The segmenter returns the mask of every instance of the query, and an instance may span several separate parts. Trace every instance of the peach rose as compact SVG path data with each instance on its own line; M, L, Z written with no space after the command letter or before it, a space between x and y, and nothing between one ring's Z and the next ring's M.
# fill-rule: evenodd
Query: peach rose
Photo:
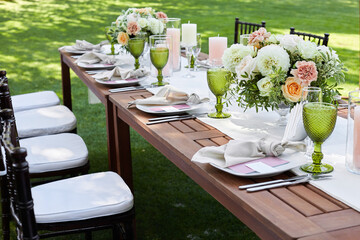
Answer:
M135 13L136 12L140 14L144 14L147 13L145 14L149 13L149 9L145 8L141 8L139 9L135 9Z
M296 78L292 77L288 77L285 82L285 85L282 85L281 87L284 97L288 100L292 102L297 102L300 100L301 96L302 88L300 80Z
M258 30L250 34L249 38L248 45L251 45L256 47L259 48L261 47L261 43L265 42L271 35L271 33L266 31L266 29L262 27Z
M139 32L140 32L141 29L138 23L136 22L129 22L127 26L127 33L130 35L135 35Z
M307 62L305 61L299 61L294 65L298 68L296 69L292 69L290 73L296 78L300 80L303 87L304 86L308 86L310 85L312 81L316 81L317 79L318 74L315 63L312 61Z
M129 39L129 35L128 34L124 32L120 32L117 37L117 40L119 44L124 46L127 45Z
M157 12L156 14L156 18L159 19L167 19L167 15L163 12Z

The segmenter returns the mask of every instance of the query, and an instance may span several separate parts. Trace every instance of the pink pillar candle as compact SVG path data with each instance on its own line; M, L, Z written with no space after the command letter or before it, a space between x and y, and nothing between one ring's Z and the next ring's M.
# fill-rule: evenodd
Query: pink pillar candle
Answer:
M358 169L360 169L360 106L356 106L354 109L354 138L353 155L353 159L354 167Z
M181 57L180 46L180 29L178 28L167 28L167 34L168 36L172 36L172 60L173 70L176 71L180 70L181 65L180 64Z
M224 52L227 48L227 37L210 37L209 40L209 60L211 64L218 65L222 65L222 57Z

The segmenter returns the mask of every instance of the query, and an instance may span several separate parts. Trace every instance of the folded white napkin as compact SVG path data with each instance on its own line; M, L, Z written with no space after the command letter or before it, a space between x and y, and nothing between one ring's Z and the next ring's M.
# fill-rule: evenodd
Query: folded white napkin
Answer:
M128 107L138 104L147 105L167 105L184 104L186 103L190 105L199 104L210 100L207 98L200 99L200 98L197 94L193 93L190 95L182 91L177 89L172 86L168 85L164 87L158 92L158 93L151 97L144 99L139 99L129 102Z
M124 62L113 56L95 52L88 52L84 54L74 62L79 63L81 62L87 64L103 63L104 64L120 64Z
M306 149L306 145L301 142L293 142L281 143L277 141L266 141L263 139L251 141L247 140L230 140L227 144L217 147L212 146L210 147L205 147L201 149L192 157L192 161L204 163L214 163L221 167L227 167L257 159L266 157L267 156L279 156L288 148L299 151L303 151Z
M303 105L302 103L297 103L291 110L287 125L283 136L282 142L293 141L301 141L305 139L307 135L303 123L303 119L302 115Z
M93 78L101 80L105 80L105 81L109 80L114 77L119 77L122 79L138 78L143 77L148 75L149 73L145 68L135 69L122 68L118 66L113 69L109 71L106 71L98 73L93 76Z
M108 41L102 41L101 43L97 44L96 45L91 43L84 40L76 40L76 41L75 45L70 46L66 46L65 48L66 50L81 51L85 51L100 50L101 46Z

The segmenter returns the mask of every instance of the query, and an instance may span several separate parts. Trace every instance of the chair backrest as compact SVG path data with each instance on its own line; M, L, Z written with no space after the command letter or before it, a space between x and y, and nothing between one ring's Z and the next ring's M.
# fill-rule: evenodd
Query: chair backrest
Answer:
M239 18L235 18L235 25L234 44L237 43L239 43L239 36L243 34L249 34L257 30L262 27L264 27L265 29L266 22L264 21L261 22L261 24L239 21Z
M10 203L11 214L15 222L17 235L18 239L29 240L35 240L40 239L37 231L33 205L34 207L31 191L31 189L28 164L25 158L27 154L26 148L15 147L12 143L11 136L12 127L14 123L12 109L1 109L0 112L1 122L0 126L1 132L1 136L0 140L2 148L0 148L0 156L1 164L6 166L7 171L6 175L2 176L2 188L6 188ZM6 154L2 154L4 150Z
M8 109L12 110L12 114L11 119L13 120L12 131L11 130L12 136L11 134L12 143L15 147L19 147L19 138L17 132L16 124L12 102L10 91L8 84L8 80L6 76L6 71L0 71L0 109Z
M290 34L297 35L303 37L304 40L308 40L310 41L315 40L318 46L322 45L327 46L328 46L329 36L330 35L329 33L325 33L324 36L321 36L307 33L301 32L296 32L294 27L291 27L290 30Z

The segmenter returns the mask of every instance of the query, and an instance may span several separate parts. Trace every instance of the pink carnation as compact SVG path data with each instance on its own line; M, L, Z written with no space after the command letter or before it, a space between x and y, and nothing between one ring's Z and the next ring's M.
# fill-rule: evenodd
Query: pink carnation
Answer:
M168 18L166 14L163 12L157 12L156 14L156 18L159 19L164 19Z
M248 44L260 48L260 43L261 43L268 39L271 35L271 33L266 31L266 29L262 27L258 30L250 34Z
M137 22L132 21L134 22L129 22L127 26L127 33L130 35L135 35L139 32L140 32L141 29Z
M302 86L308 86L310 85L312 81L316 81L317 79L318 74L315 63L312 61L307 62L305 61L299 61L294 65L298 68L296 69L292 69L290 73L296 78L300 80L302 84Z

